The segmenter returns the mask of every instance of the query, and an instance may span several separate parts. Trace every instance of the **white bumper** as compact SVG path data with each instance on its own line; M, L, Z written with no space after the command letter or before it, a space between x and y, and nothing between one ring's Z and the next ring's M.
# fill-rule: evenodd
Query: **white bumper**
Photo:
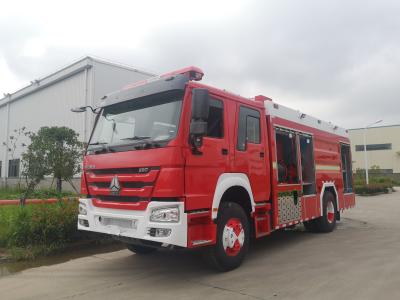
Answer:
M78 229L108 234L118 236L138 239L157 242L184 247L187 247L187 215L184 211L184 202L162 202L150 201L146 210L126 210L103 208L93 206L91 199L79 199L80 203L86 204L87 215L78 214ZM150 222L150 215L152 210L156 208L171 206L179 206L179 222L175 223L170 223ZM171 231L169 235L165 237L156 237L150 235L150 228L170 229ZM86 226L81 225L79 220L86 220Z

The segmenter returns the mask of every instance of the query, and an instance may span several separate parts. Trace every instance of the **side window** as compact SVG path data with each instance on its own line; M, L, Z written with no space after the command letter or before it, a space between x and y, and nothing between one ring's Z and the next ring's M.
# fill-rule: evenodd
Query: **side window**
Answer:
M247 132L247 142L252 143L259 144L260 142L260 119L252 116L247 116L246 122Z
M301 170L302 174L303 194L306 195L311 195L316 193L315 185L315 171L314 160L313 145L313 141L312 136L304 135L299 135L300 151Z
M223 138L224 134L224 130L223 109L223 101L211 98L210 99L210 104L208 122L207 137L219 138Z
M276 148L277 158L278 178L278 182L281 183L291 184L298 183L299 181L297 162L297 148L296 135L292 132L276 129Z
M259 144L261 143L260 128L260 115L259 111L242 106L241 105L239 113L238 132L237 150L241 151L245 151L247 143Z
M353 192L352 170L352 164L350 156L350 145L342 144L341 145L341 152L342 170L344 193L348 193ZM367 150L368 152L368 147Z

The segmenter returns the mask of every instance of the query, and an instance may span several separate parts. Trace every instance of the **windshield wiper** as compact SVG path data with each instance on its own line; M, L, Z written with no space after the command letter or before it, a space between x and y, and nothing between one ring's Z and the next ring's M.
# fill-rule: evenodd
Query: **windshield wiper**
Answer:
M134 137L130 137L119 139L122 140L144 140L152 138L149 136L132 136Z
M89 145L100 145L109 144L106 142L96 142L92 143L89 143Z

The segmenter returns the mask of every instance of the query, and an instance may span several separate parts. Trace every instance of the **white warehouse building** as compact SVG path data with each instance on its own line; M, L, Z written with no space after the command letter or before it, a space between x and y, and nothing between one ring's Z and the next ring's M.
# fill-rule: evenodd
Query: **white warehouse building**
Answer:
M86 57L45 77L31 81L31 84L11 94L5 94L0 103L0 186L8 182L12 184L20 181L20 158L24 148L23 143L27 143L25 136L21 136L16 144L15 151L8 151L11 145L10 136L16 137L16 131L24 127L29 131L36 132L41 126L65 126L73 129L78 133L82 141L88 141L94 119L93 114L89 111L83 114L72 113L70 108L88 105L92 106L97 104L104 95L119 89L128 84L154 76L154 74L138 70L134 68L91 57Z

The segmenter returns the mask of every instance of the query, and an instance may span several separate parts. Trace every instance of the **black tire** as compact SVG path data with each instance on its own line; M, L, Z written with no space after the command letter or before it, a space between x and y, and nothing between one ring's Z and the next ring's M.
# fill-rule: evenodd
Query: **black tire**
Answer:
M144 246L142 245L130 244L126 244L127 249L136 254L143 255L149 254L154 252L158 249L151 247Z
M336 225L337 208L334 194L331 192L327 191L324 193L323 200L323 216L319 218L314 220L315 222L315 227L318 232L321 232L326 233L331 232L335 229Z
M312 233L318 232L317 227L315 221L316 220L309 220L311 221L307 221L303 222L303 224L306 230L310 232L314 232Z
M207 263L217 270L225 272L232 270L240 266L244 259L249 247L250 233L250 229L249 220L245 212L241 206L232 202L226 202L221 204L217 220L217 230L216 243L214 246L206 248L204 252L204 257ZM240 231L239 235L235 234L236 238L232 235L229 235L229 230L233 230L234 227L236 231ZM231 241L235 240L233 247L228 246L224 249L224 238L225 240L225 245ZM241 235L241 239L237 237ZM241 234L245 236L242 238Z

